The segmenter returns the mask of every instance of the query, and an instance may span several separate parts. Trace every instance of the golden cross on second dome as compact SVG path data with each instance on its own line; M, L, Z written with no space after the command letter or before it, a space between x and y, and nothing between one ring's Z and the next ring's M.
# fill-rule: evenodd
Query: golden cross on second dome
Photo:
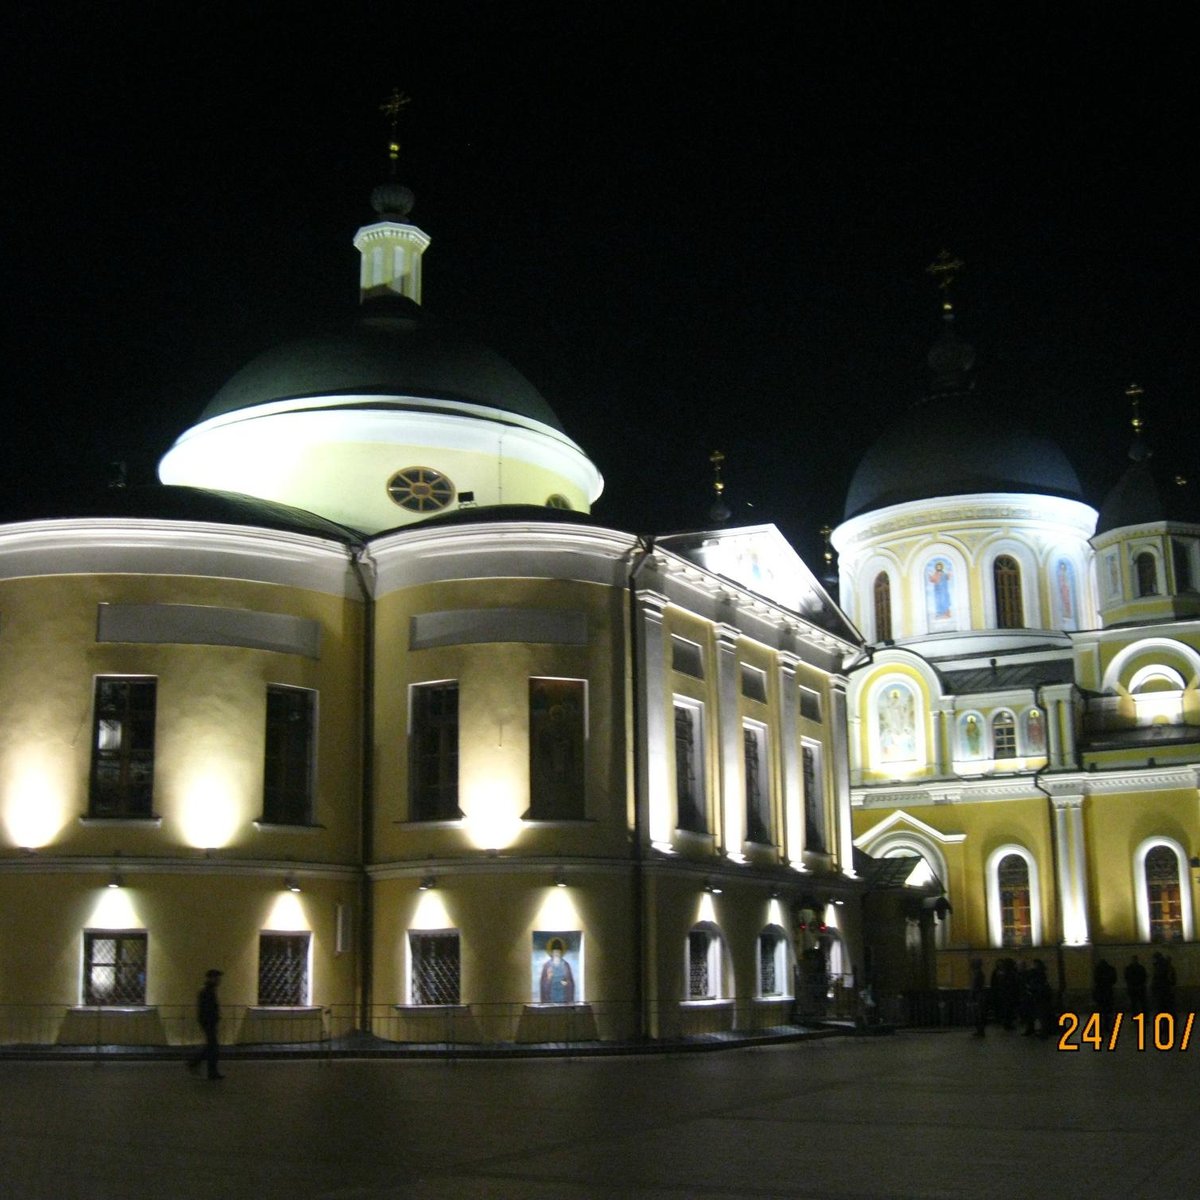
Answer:
M965 265L962 260L952 256L948 250L943 249L934 260L926 269L934 279L938 288L943 294L942 304L943 310L947 312L952 311L952 304L949 294L950 289L955 282L959 273L963 270Z
M1144 392L1140 385L1132 382L1125 390L1125 395L1131 400L1132 412L1131 424L1136 433L1140 434L1144 425L1144 421L1140 415L1140 400Z
M411 97L394 87L388 99L379 107L379 111L389 118L390 125L389 158L393 164L397 161L400 148L397 136L397 131L399 119L404 110L411 102Z

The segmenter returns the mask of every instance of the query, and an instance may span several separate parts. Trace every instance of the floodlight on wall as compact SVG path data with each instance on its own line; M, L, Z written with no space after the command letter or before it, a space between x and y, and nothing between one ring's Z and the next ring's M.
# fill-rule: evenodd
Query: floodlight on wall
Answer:
M107 883L107 887L111 889L117 889L124 887L124 881L122 875L118 872L114 870Z
M437 881L434 875L429 875L422 878L418 886L418 890L423 891L427 891L435 888Z
M780 888L774 887L770 890L769 897L772 900L780 900Z
M553 881L555 886L562 888L567 886L567 881L563 870L560 866L555 872Z
M293 893L299 893L301 890L300 884L294 874L290 873L285 876L284 883L285 889Z
M723 890L719 883L707 879L704 886L704 891L712 895L721 895Z

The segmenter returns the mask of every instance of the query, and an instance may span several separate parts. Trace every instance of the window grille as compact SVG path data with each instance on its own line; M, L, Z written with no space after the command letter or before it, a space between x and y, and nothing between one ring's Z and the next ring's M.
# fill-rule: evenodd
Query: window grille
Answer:
M701 752L700 710L686 705L676 704L675 709L675 752L677 807L678 828L700 833L707 832Z
M993 565L997 622L999 628L1024 628L1023 604L1021 590L1020 568L1016 560L1008 555L999 555Z
M1022 855L1008 854L998 863L997 870L1001 915L1001 939L1003 947L1024 947L1033 945L1032 933L1029 865Z
M309 690L269 684L267 691L264 779L263 820L268 823L306 825L312 821L312 794L315 694Z
M816 852L824 852L826 848L826 826L822 776L819 746L807 742L802 745L802 769L804 793L805 828L805 849Z
M783 948L785 944L783 935L776 930L766 930L759 936L760 994L764 997L780 996L785 994L783 974L784 964Z
M411 1002L415 1005L456 1005L460 1003L460 945L458 932L418 933L409 933L411 964Z
M881 571L874 580L873 593L876 641L880 642L893 640L890 585L890 579L887 572Z
M714 939L713 934L705 930L694 930L688 933L688 999L711 999L715 997L713 964L710 960Z
M1169 942L1183 940L1183 922L1178 861L1175 853L1169 846L1159 845L1151 849L1145 859L1145 877L1149 914L1150 942Z
M411 815L414 821L458 819L462 815L458 805L458 757L459 743L458 682L419 685L412 689L412 725L410 741Z
M149 817L152 813L156 701L156 680L151 678L99 677L95 681L94 721L89 814L94 817Z
M764 730L751 726L743 728L746 817L746 840L754 843L771 844L770 793L765 742L766 735Z
M286 934L262 933L260 937L259 960L258 1004L264 1006L298 1007L308 1004L308 979L309 937L308 933Z
M1013 716L1009 713L1003 712L996 715L993 721L993 758L998 759L1014 757L1017 753L1016 732L1016 726Z
M147 935L141 932L119 933L84 933L84 1004L91 1006L140 1006L145 1004L146 986Z

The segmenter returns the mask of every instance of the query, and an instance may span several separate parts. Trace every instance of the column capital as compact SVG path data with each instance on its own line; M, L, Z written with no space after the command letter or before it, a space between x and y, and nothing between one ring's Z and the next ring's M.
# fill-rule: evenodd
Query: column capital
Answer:
M635 594L643 613L647 619L662 623L664 610L670 601L667 595L650 589L638 589Z
M714 632L719 650L729 653L735 652L738 641L742 635L740 629L733 625L725 622L717 622L714 626Z

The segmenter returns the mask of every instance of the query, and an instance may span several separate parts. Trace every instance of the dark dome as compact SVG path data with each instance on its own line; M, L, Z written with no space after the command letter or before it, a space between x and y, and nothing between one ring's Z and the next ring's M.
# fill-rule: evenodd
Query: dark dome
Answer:
M1169 521L1200 524L1200 497L1190 475L1177 475L1168 468L1147 457L1133 462L1102 503L1096 530L1097 535L1122 527Z
M40 520L129 519L174 520L262 528L326 538L346 544L362 542L363 535L310 512L283 504L241 494L184 486L157 485L133 487L99 487L49 491L41 494L27 492L0 500L0 523L14 523Z
M847 497L845 519L907 501L984 492L1022 493L1083 499L1079 479L1060 449L1049 439L1011 426L982 412L983 400L974 393L960 393L931 400L914 408L870 447L854 474Z
M443 323L425 315L418 304L400 297L364 303L360 317L343 331L284 344L259 355L225 384L200 416L202 420L276 401L343 394L378 396L411 395L425 399L458 401L484 406L531 419L563 432L556 416L536 389L503 358Z

